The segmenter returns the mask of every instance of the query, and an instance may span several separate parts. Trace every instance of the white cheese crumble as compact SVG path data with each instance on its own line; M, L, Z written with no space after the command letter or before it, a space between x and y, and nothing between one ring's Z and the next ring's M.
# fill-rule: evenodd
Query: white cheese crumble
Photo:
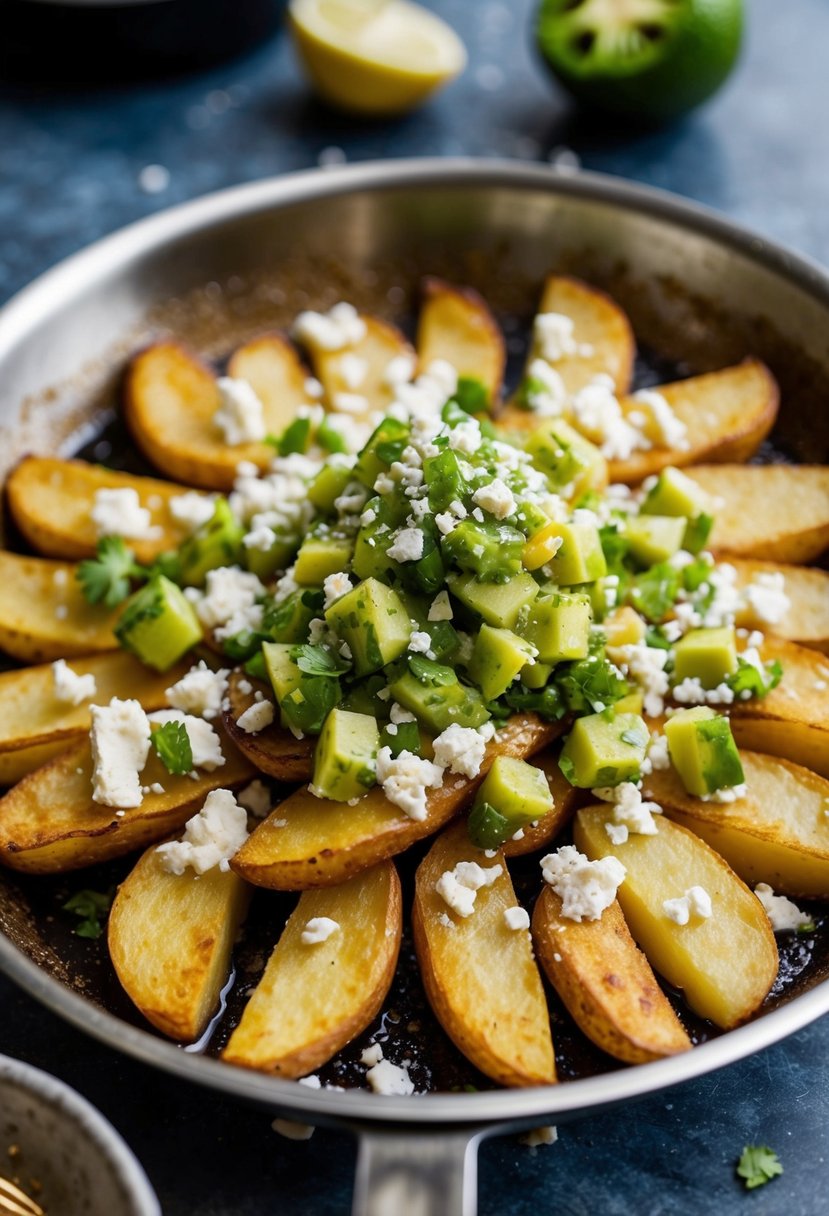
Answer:
M552 364L567 356L574 356L580 354L580 348L574 337L574 323L571 317L559 313L549 312L536 315L534 326L534 338L541 356Z
M531 1149L536 1149L542 1146L552 1145L556 1143L558 1139L557 1127L553 1125L549 1125L538 1128L532 1130L522 1137L520 1142L527 1147Z
M415 653L429 654L432 640L429 634L424 631L414 630L410 636L408 649Z
M361 387L368 373L369 365L366 359L352 352L347 352L339 359L338 369L344 383L349 390L355 390Z
M406 750L402 751L396 758L392 756L390 748L384 746L378 753L376 767L376 782L382 786L386 798L400 808L412 820L421 821L427 817L427 789L440 787L443 777L443 770L437 765Z
M710 705L725 704L731 704L734 700L733 690L724 682L712 689L705 689L698 677L687 677L671 689L671 695L674 700L682 704L706 704Z
M380 1043L373 1043L362 1051L360 1061L365 1067L372 1067L383 1059L383 1050Z
M214 514L215 506L213 498L195 491L189 491L183 494L171 497L168 503L170 514L175 521L191 533L209 521Z
M442 590L435 597L430 606L428 613L427 618L430 623L452 620L454 615L447 590Z
M409 382L414 374L416 367L416 360L413 354L402 353L393 357L386 366L383 373L383 381L388 387L393 388Z
M257 601L265 594L265 589L255 574L233 567L221 567L208 571L206 579L206 589L203 595L196 592L187 596L194 602L197 615L203 625L216 631L216 637L220 640L246 630L255 630L261 625L263 608Z
M496 518L502 520L513 514L516 508L516 500L510 488L497 476L490 483L479 488L473 495L473 501Z
M345 302L335 304L327 313L321 313L310 310L303 311L297 316L292 329L293 336L304 345L326 351L336 351L360 342L366 333L366 325L352 304Z
M555 853L549 854L541 860L543 878L562 899L562 916L578 922L599 919L605 909L615 901L617 889L625 879L626 869L617 858L610 856L592 862L573 846L564 846Z
M572 397L570 402L575 424L579 430L600 447L603 454L609 459L627 460L637 450L646 450L652 446L642 432L625 418L614 392L614 384L610 377L602 374L596 377Z
M148 716L149 722L162 725L171 721L183 724L190 743L194 770L200 768L208 772L225 765L225 758L222 752L220 738L210 724L201 718L187 714L177 709L155 711Z
M657 446L674 450L686 450L689 445L686 425L677 416L665 397L660 393L652 389L642 389L633 394L633 400L645 407L650 419L653 437Z
M218 866L221 871L229 870L229 862L248 837L246 811L238 805L231 791L222 788L209 792L201 810L186 823L183 839L159 845L157 851L163 868L173 874L181 875L189 865L199 876Z
M168 703L174 708L195 716L212 719L219 715L227 689L229 673L228 668L213 672L203 660L194 666L176 683L165 691Z
M449 433L448 440L450 449L467 455L471 455L478 451L483 441L483 438L478 420L471 418L454 426Z
M731 787L723 787L707 794L700 795L701 801L712 801L725 804L734 802L746 796L747 792L747 783L740 783Z
M340 930L340 924L331 918L323 916L309 919L301 934L301 941L303 945L314 945L323 943L329 939L332 935Z
M94 674L88 673L81 675L68 666L64 659L59 659L52 663L53 690L55 698L60 701L73 706L78 706L95 695L97 690L96 680Z
M372 1090L377 1094L389 1096L398 1095L409 1095L414 1093L414 1085L405 1066L398 1066L385 1059L381 1060L366 1072L366 1078Z
M226 443L231 446L262 441L267 433L263 404L250 383L243 379L225 376L218 378L216 382L220 397L220 404L213 417L213 422L222 433Z
M458 862L452 871L446 870L438 880L435 887L436 892L453 912L465 919L473 913L478 890L495 882L503 872L503 868L500 864L484 869L475 862Z
M627 833L654 835L658 832L653 816L663 813L661 807L653 801L643 801L641 791L633 782L624 782L614 787L604 787L595 789L591 792L600 799L614 804L614 823L625 827ZM623 843L627 835L613 843ZM613 841L613 835L608 829L608 834Z
M527 405L538 415L544 417L558 417L563 411L567 402L567 391L563 380L558 372L542 359L534 359L530 362L527 372L527 378L532 386L525 394Z
M623 674L631 679L643 691L643 705L646 715L653 717L660 717L664 711L664 700L669 688L669 679L664 669L671 654L666 650L641 644L629 644L617 647L607 647L608 653L614 662L618 664Z
M392 544L387 550L388 557L399 562L417 561L423 556L424 546L424 534L419 528L403 528L398 531Z
M343 572L338 572L326 576L323 583L324 598L324 610L328 609L339 599L352 590L352 585L349 575Z
M790 609L791 602L785 590L785 576L779 572L757 573L753 581L743 588L742 595L746 606L757 620L770 624L778 624Z
M150 746L150 726L146 713L137 700L121 700L113 698L107 706L91 706L91 723L90 740L93 764L93 800L103 805L122 808L136 807L142 803L142 789L139 776L147 760Z
M364 395L348 392L338 392L333 395L332 403L333 408L337 413L358 416L367 413L370 407L368 399Z
M528 929L530 925L530 918L528 912L522 907L517 905L506 909L505 908L503 916L506 927L511 931L520 931Z
M487 744L494 736L494 726L490 723L486 723L480 728L463 727L454 722L435 738L433 745L435 764L454 773L464 775L471 778L478 776L485 754Z
M259 779L254 779L250 784L240 791L237 797L237 801L256 818L265 818L272 808L272 797L266 785Z
M95 493L90 515L98 538L109 536L119 536L127 539L148 540L157 538L161 533L161 529L152 525L150 511L141 505L137 491L131 487L121 488L100 488Z
M685 890L684 896L663 901L663 912L667 918L680 926L684 926L688 924L692 916L702 919L709 919L712 914L712 903L709 894L700 886L693 886Z
M770 885L765 883L757 883L754 892L767 914L773 930L777 932L791 930L797 930L802 926L808 925L811 921L810 917L799 909L795 903L784 896L776 895Z
M263 730L274 721L275 711L273 703L266 698L260 701L255 702L236 719L236 725L246 733L253 734Z
M667 736L663 734L653 733L651 737L646 756L641 766L642 775L646 775L654 771L667 770L670 766L670 759Z

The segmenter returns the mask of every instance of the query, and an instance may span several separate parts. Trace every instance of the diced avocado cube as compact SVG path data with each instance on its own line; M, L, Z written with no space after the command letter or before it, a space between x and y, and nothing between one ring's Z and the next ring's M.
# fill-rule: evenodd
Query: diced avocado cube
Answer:
M545 473L555 489L574 499L593 489L602 490L607 482L607 463L598 448L562 419L554 419L535 428L524 448L531 456L535 467Z
M279 706L282 725L303 734L318 734L331 710L342 701L341 682L335 677L314 675L301 671L291 656L292 644L266 642L261 645L265 666Z
M687 678L697 678L705 689L715 688L738 669L735 632L732 627L703 628L692 630L677 642L675 647L674 682L679 683Z
M428 491L430 509L435 513L445 512L453 501L463 501L465 495L469 492L469 488L460 468L459 458L453 450L447 449L438 455L424 460L423 465L424 478Z
M641 716L643 712L644 702L644 692L640 689L635 689L615 702L613 707L617 715L621 713L627 713Z
M300 546L294 569L294 577L297 583L307 586L320 586L328 576L344 570L351 560L354 548L354 539L328 529L325 533L318 532L307 535Z
M462 521L442 540L441 545L446 561L474 574L484 583L504 583L522 571L522 557L525 541L523 533L510 525L487 521L481 522L471 517Z
M606 617L602 624L606 639L606 645L611 648L626 645L635 645L640 643L645 639L646 627L644 621L634 609L628 606L623 606L616 609Z
M404 603L396 592L375 579L370 577L335 602L325 613L325 620L349 646L352 652L355 674L359 676L378 671L398 657L407 649L411 633L410 619Z
M307 641L311 620L321 616L322 607L317 608L313 606L313 601L318 595L310 589L295 591L279 604L266 607L263 623L263 629L274 642L298 644ZM322 596L320 592L318 597L321 602Z
M443 587L445 582L444 565L440 544L440 536L432 518L426 517L420 522L420 528L423 538L423 555L415 561L401 563L399 567L399 576L408 590L417 593L425 593L433 595Z
M160 671L166 671L193 646L202 640L202 629L193 607L179 587L162 575L154 575L146 585L132 595L126 602L114 632L122 646L136 655L142 662Z
M720 789L729 788L743 783L744 775L738 751L732 734L729 720L705 705L679 711L666 721L664 728L671 760L687 792L696 796L708 795Z
M389 585L400 578L401 565L387 555L387 549L393 542L394 533L386 527L374 523L360 527L357 535L352 562L352 568L357 577L363 580L376 579Z
M483 847L497 847L525 825L541 818L553 809L554 802L546 776L541 770L523 760L507 756L497 756L478 791L469 823L470 835L479 825L474 812L495 827L498 823L477 808L488 806L500 815L505 822L504 833L497 842Z
M559 767L569 783L582 789L613 786L638 779L649 741L649 732L643 719L638 715L627 713L597 713L577 718L565 743L559 759Z
M335 501L344 491L346 486L353 478L352 470L347 463L328 461L315 477L308 488L308 499L320 512L327 513L333 510Z
M271 547L267 550L245 547L245 563L248 569L263 581L267 581L276 571L284 570L290 565L299 546L299 538L295 536L282 536L275 534Z
M669 466L660 472L654 485L649 489L641 507L641 512L648 515L655 515L681 517L692 519L702 514L712 514L714 504L710 496L688 476L673 466Z
M567 586L592 582L606 574L607 566L598 530L593 524L572 524L551 522L525 545L522 557L526 569L537 569L546 564L550 572L550 576L557 584Z
M479 687L486 701L494 700L507 690L522 670L534 658L534 651L531 645L510 630L494 627L484 623L481 627L475 640L472 658L468 670L470 679Z
M379 730L375 719L369 715L360 714L334 707L328 715L316 746L314 760L313 789L318 796L342 802L361 797L375 784L376 759L379 743Z
M497 849L515 833L510 831L509 822L506 817L488 803L476 801L469 815L467 822L467 828L469 837L474 846L480 849Z
M360 454L353 471L353 476L367 487L372 488L380 473L388 470L392 463L399 459L409 439L409 427L395 418L386 417L380 423L370 437Z
M529 573L523 572L502 583L481 583L472 573L458 574L449 573L447 583L452 594L463 604L481 617L487 624L512 629L516 626L520 615L538 596L539 586Z
M543 663L555 664L559 661L586 657L589 651L589 637L592 615L589 597L580 593L560 593L546 596L539 596L530 606L526 620L519 627L520 635L537 649L537 658Z
M391 723L384 726L380 734L380 748L388 746L393 756L397 757L402 751L407 751L415 755L421 755L421 743L419 727L415 721L395 724Z
M243 526L233 513L226 498L218 498L215 503L214 512L210 519L199 527L181 546L178 553L180 582L187 586L203 586L208 571L212 569L237 564L242 551Z
M714 519L712 515L702 514L693 519L687 520L683 537L682 548L693 554L697 554L704 548L712 530Z
M553 665L542 663L537 661L531 664L528 664L520 671L521 681L528 689L535 690L543 689L547 684L553 671Z
M417 717L428 731L438 734L454 723L466 727L479 727L490 717L482 696L477 690L460 683L453 670L418 657L417 669L421 674L420 679L410 669L389 685L393 698Z
M682 547L687 523L683 518L652 514L632 517L628 520L625 530L631 556L642 566L647 567L666 561Z

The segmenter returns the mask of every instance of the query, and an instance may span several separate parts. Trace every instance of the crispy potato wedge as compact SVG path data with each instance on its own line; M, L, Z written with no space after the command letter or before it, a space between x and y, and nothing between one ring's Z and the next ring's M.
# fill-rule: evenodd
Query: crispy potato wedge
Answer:
M606 804L581 809L575 818L574 837L577 848L592 859L615 855L627 869L617 897L633 936L656 971L684 992L691 1009L726 1030L746 1020L763 1002L777 976L778 952L765 910L754 895L733 872L725 861L695 834L669 820L660 820L657 836L632 834L624 844L613 845L604 827L613 817L613 807ZM682 927L664 913L663 901L682 897L687 889L698 884L712 899L713 913L709 919L694 918Z
M752 456L773 426L779 407L779 390L775 379L764 364L754 359L747 359L740 364L714 372L659 386L657 390L667 401L676 416L687 428L687 446L681 449L658 447L632 454L628 459L609 461L610 482L637 483L668 465L682 466L706 460L710 462L741 462ZM633 396L620 401L625 415L642 409L642 404Z
M710 538L710 547L719 554L799 564L807 563L821 554L829 544L829 466L816 466L715 464L694 466L685 472L708 493L721 501Z
M737 572L737 585L743 587L755 580L758 575L780 573L784 575L786 592L791 604L782 619L770 625L746 608L738 617L738 625L765 630L780 638L829 654L829 572L820 569L770 562L733 558L728 559Z
M747 796L730 803L703 800L688 794L673 769L656 771L647 778L647 790L671 819L697 834L726 859L738 875L747 883L767 882L777 891L804 897L829 899L829 781L802 767L774 757L743 750L741 756L747 784Z
M174 342L157 342L133 358L125 379L124 414L139 447L152 462L167 475L188 484L215 490L231 489L239 462L248 461L265 470L273 456L273 449L263 443L228 445L213 419L221 402L214 372L182 346ZM296 413L298 406L308 400L304 389L306 373L292 346L285 340L272 335L253 344L253 350L242 348L233 355L228 370L230 375L256 377L254 386L263 402L267 432L279 434Z
M339 394L350 394L366 400L365 410L343 411L361 419L375 411L385 411L394 399L394 390L386 379L387 368L392 359L401 356L410 356L414 368L414 352L403 334L394 326L376 317L363 315L366 331L364 337L358 342L342 350L328 351L317 348L308 351L312 366L324 389L327 408L337 411ZM364 366L358 369L361 375L352 377L348 374L355 358L361 360Z
M71 560L94 556L97 544L97 533L90 515L98 489L132 488L137 492L141 505L150 511L153 526L160 531L155 539L126 541L140 562L150 562L161 552L178 547L187 533L171 516L168 504L170 499L185 492L185 488L165 481L118 472L77 460L65 460L32 456L26 458L13 470L6 483L9 505L16 525L31 546L43 555Z
M230 863L234 870L255 885L283 890L296 890L337 884L366 868L405 850L412 843L435 833L468 803L497 754L528 757L563 732L561 723L545 723L534 715L517 715L510 719L488 746L481 772L474 781L461 776L447 776L440 788L427 792L427 817L421 821L413 820L386 798L381 787L374 787L356 805L345 808L341 802L317 798L305 786L289 796L257 827Z
M659 987L649 963L633 941L618 902L611 904L598 920L578 922L561 917L561 898L546 883L533 909L532 932L536 954L546 974L580 1029L604 1052L627 1063L644 1063L691 1049L691 1043L668 999Z
M139 807L125 809L121 816L116 809L95 803L91 798L93 766L89 742L85 739L73 743L57 757L25 777L0 799L0 862L13 869L34 873L56 873L85 867L137 850L179 829L199 809L209 791L218 788L235 788L255 775L252 767L225 738L222 743L227 763L211 773L201 772L197 779L169 774L152 751L141 778L148 786L158 781L164 788L164 794L147 793Z
M239 928L249 905L252 889L234 874L214 868L200 877L188 869L181 876L170 873L162 867L155 846L146 851L118 890L108 920L108 948L115 971L127 995L149 1022L169 1037L185 1043L197 1039L219 1005L220 993L229 975L231 952Z
M0 784L11 784L44 762L40 756L58 753L74 740L88 733L90 726L89 703L106 704L112 697L124 695L125 689L149 711L166 706L165 690L185 673L189 665L185 663L161 674L146 667L126 652L119 651L72 661L71 668L79 675L94 674L97 688L94 697L76 707L55 698L52 667L44 665L0 673Z
M484 383L492 402L497 401L500 393L506 357L503 335L489 307L478 293L468 288L459 288L438 278L426 278L423 283L423 296L416 341L420 370L424 372L432 361L447 360L462 377L472 377Z
M393 978L399 952L402 928L402 903L399 879L393 863L387 860L334 888L304 892L289 920L238 1025L221 1056L226 1062L291 1078L304 1076L321 1065L363 1030L379 1012ZM300 939L309 920L320 917L334 919L339 927L326 941L309 946Z
M75 578L76 566L68 563L23 556L0 550L0 648L19 660L35 663L117 649L118 643L112 631L121 610L88 605Z
M504 1086L521 1086L554 1083L556 1076L549 1015L541 977L533 957L529 933L508 929L503 913L518 903L502 852L489 859L471 844L463 822L448 828L433 844L417 871L412 921L415 945L425 990L439 1022L462 1053L481 1071ZM435 887L442 874L462 861L476 861L486 867L501 865L502 873L490 886L479 889L472 915L464 918L450 911Z
M592 347L592 354L565 356L554 364L569 393L575 393L584 387L599 374L609 375L613 380L617 393L626 393L630 388L635 352L635 339L626 314L609 296L600 290L572 277L552 275L547 278L537 310L538 314L557 313L569 317L574 323L574 340L581 345ZM537 346L531 352L531 359L539 354Z
M533 763L544 772L554 799L554 808L536 823L527 825L523 830L523 835L518 839L513 838L505 842L501 850L507 858L528 854L546 846L570 821L579 803L584 797L584 792L571 785L563 775L558 765L559 748L553 748L534 758Z
M237 726L236 721L254 702L257 689L272 697L272 690L263 683L246 677L243 671L237 670L230 675L228 686L228 707L223 716L225 729L239 749L261 772L280 780L288 782L308 781L312 775L315 739L311 737L298 740L277 722L255 734L250 734ZM242 692L248 686L250 691Z
M784 673L780 684L764 698L735 702L729 709L734 738L741 748L778 756L829 777L829 664L822 653L768 636L759 649L765 661L780 660Z

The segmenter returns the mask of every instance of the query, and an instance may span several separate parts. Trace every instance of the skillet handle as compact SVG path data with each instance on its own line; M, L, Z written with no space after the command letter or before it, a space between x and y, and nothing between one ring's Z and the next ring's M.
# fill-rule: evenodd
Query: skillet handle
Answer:
M481 1135L471 1131L426 1132L370 1129L360 1134L352 1216L477 1216L477 1153Z

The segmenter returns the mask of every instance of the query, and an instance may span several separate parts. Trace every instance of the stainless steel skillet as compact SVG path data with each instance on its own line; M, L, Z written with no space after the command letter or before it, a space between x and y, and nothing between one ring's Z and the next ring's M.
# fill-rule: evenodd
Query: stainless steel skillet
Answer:
M590 175L560 176L547 169L506 163L444 160L371 164L262 182L202 199L133 226L69 260L19 295L0 315L0 468L29 448L71 451L104 418L124 355L151 332L166 328L218 355L255 330L285 322L300 306L327 304L343 296L394 316L410 307L421 273L441 273L479 288L502 315L519 319L530 315L539 282L550 268L569 270L610 289L629 311L640 338L670 359L703 371L753 352L770 363L781 382L785 407L774 442L785 457L815 461L829 459L829 278L819 268L689 204L628 184ZM304 1122L347 1125L363 1137L354 1210L375 1215L474 1211L474 1159L477 1140L500 1129L559 1121L638 1097L716 1069L775 1042L829 1010L829 950L821 949L768 1012L747 1026L705 1043L686 1056L564 1083L549 1089L380 1099L360 1091L323 1092L234 1069L166 1042L111 1013L106 992L95 990L46 934L33 886L0 874L0 967L58 1014L112 1046L188 1080L258 1103Z

